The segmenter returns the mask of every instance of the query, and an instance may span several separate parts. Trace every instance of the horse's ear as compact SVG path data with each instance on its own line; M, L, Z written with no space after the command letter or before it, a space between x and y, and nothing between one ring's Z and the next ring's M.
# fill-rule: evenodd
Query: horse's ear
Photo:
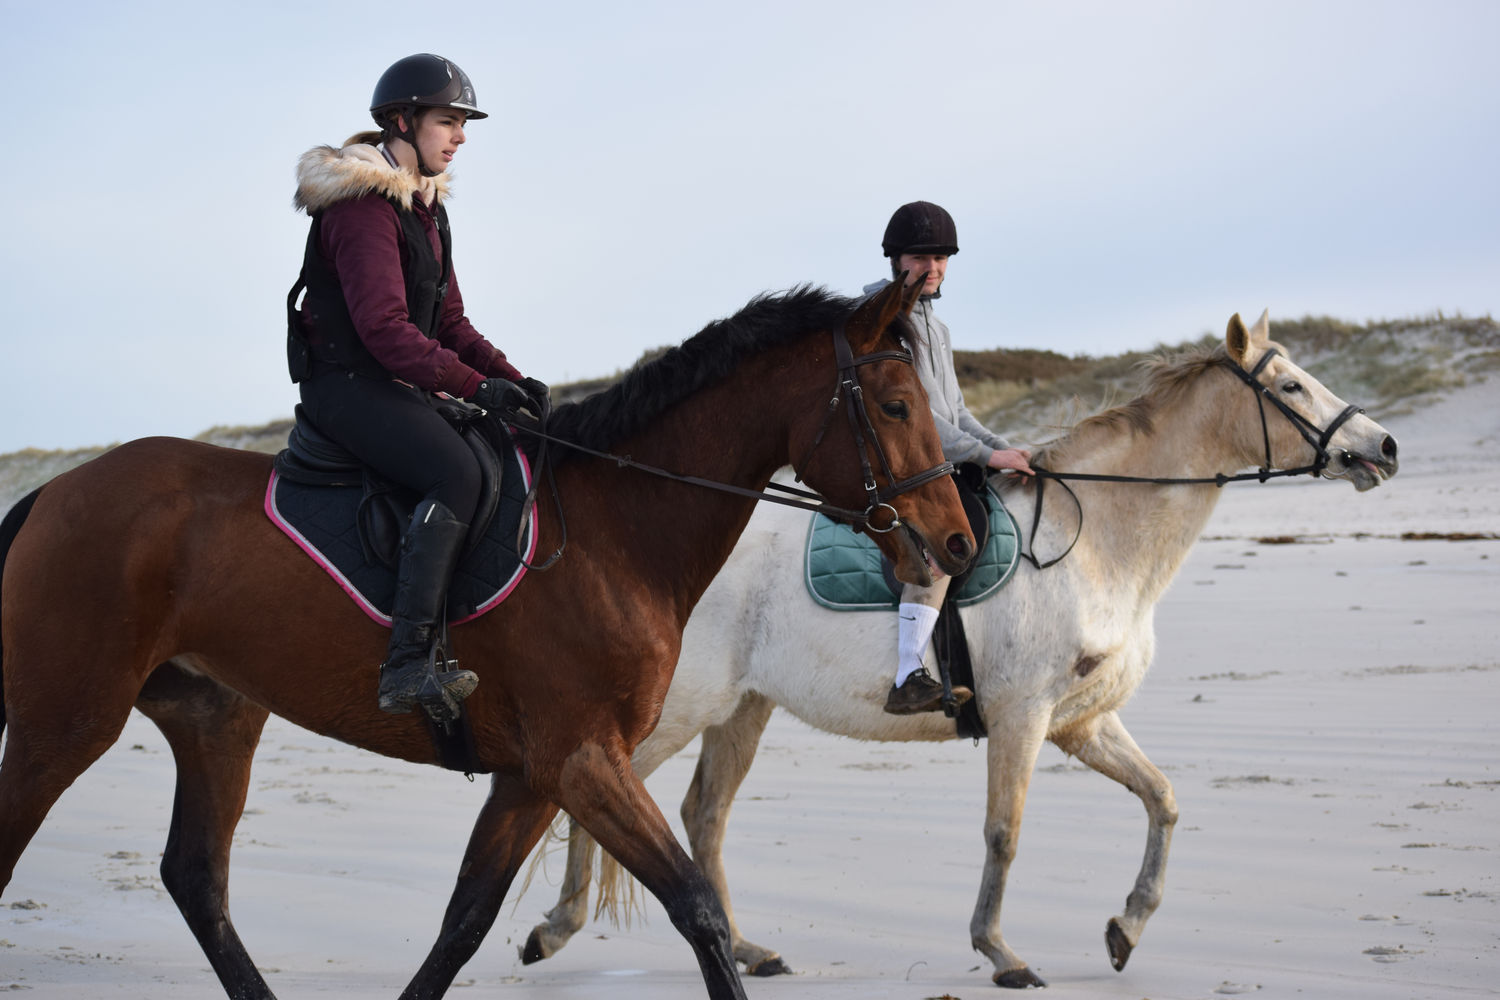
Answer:
M1239 314L1235 312L1230 319L1227 328L1225 341L1227 351L1231 360L1242 367L1246 365L1250 347L1251 338Z
M1261 315L1250 330L1250 335L1252 342L1260 342L1268 340L1270 335L1269 328L1269 309L1264 309Z
M856 337L860 344L868 345L878 339L897 315L909 312L911 305L907 302L902 275L860 303L846 325L846 333L851 339L851 346L855 346Z
M909 271L903 271L896 283L903 284L902 307L903 314L909 316L916 303L921 296L929 272L925 271L919 275L908 285L904 282Z

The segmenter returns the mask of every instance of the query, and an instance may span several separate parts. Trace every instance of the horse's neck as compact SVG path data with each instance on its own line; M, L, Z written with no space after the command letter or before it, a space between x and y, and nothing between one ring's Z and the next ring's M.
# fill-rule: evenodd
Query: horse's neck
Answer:
M586 534L590 553L633 568L647 586L673 603L684 618L723 565L756 507L753 499L591 459L572 460L560 470L559 487L566 501L571 492L599 497L588 524L569 524L569 535ZM789 462L785 453L786 431L764 405L746 406L747 393L730 384L704 390L664 413L647 432L616 443L609 451L668 472L757 491L764 489L777 470Z
M1083 510L1083 525L1075 554L1092 563L1092 570L1152 604L1159 598L1202 533L1218 501L1219 489L1212 485L1169 485L1073 482ZM1229 434L1220 385L1201 378L1195 386L1169 402L1152 404L1150 432L1132 431L1124 421L1067 454L1065 465L1058 465L1055 471L1163 479L1206 478L1238 470L1244 458ZM1049 506L1070 516L1069 501L1049 490Z

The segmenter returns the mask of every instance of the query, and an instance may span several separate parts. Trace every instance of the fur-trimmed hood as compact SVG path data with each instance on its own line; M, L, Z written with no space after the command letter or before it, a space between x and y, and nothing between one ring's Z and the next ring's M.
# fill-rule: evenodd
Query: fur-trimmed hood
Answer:
M379 147L357 140L340 149L329 145L316 146L301 156L297 168L297 188L294 198L294 207L312 216L336 203L374 193L394 201L406 210L411 208L413 195L420 195L427 204L444 201L448 195L449 176L445 173L430 178L414 176L411 172L390 166Z

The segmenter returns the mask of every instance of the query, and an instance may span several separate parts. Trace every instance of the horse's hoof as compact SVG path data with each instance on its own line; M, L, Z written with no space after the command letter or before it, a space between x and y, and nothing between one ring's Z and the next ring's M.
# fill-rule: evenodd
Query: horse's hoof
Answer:
M529 965L542 960L549 956L543 951L538 931L533 929L524 946L519 950L521 960L524 965Z
M1111 964L1116 972L1123 970L1132 952L1133 947L1116 918L1111 918L1108 924L1106 934L1106 942L1110 957Z
M993 977L994 983L1000 987L1010 989L1020 989L1043 988L1048 984L1028 968L1024 966L1020 968L996 973Z
M758 977L769 977L779 975L790 975L794 973L780 956L773 956L759 962L753 966L746 966L746 974Z

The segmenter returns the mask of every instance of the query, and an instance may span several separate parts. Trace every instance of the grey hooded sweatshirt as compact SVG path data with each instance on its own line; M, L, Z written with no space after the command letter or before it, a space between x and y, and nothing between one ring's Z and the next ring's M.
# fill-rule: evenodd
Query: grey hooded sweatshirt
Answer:
M930 401L945 459L953 463L968 462L985 465L992 451L1009 449L1012 445L983 425L966 407L956 376L949 328L933 312L932 296L923 295L913 309L910 319L922 337L923 344L916 348L914 358L916 370ZM863 287L866 298L891 283L888 278Z

